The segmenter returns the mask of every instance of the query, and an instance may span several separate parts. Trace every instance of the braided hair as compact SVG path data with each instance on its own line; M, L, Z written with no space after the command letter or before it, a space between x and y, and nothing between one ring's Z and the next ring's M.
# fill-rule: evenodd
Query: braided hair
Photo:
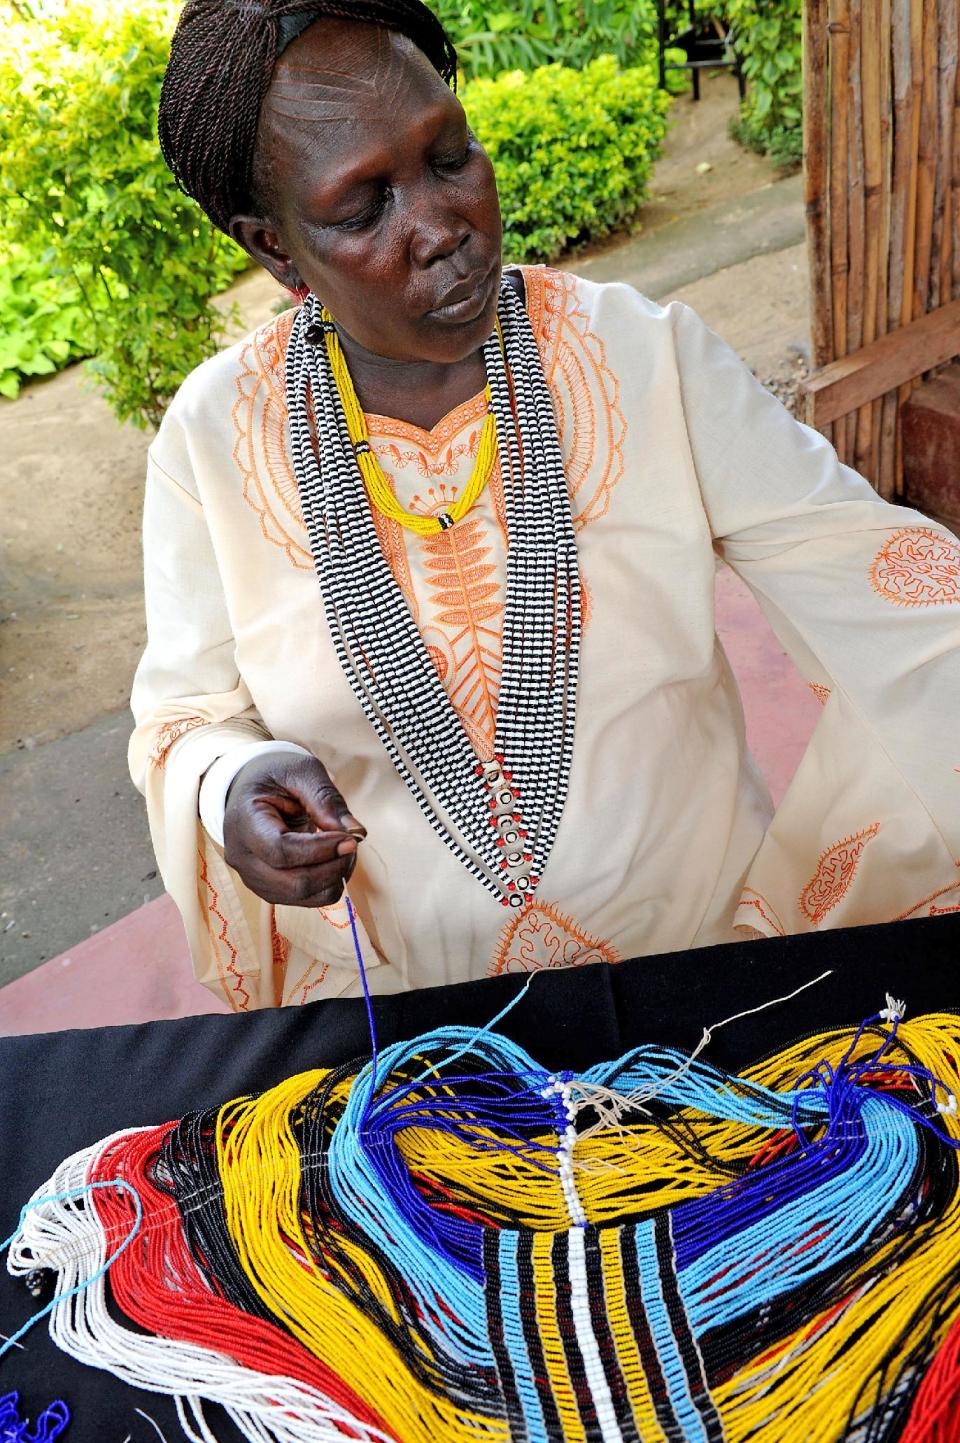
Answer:
M401 33L417 45L445 81L456 87L456 52L439 19L419 0L187 0L174 35L159 104L158 133L162 154L180 188L195 199L217 227L228 233L231 216L257 208L254 181L254 152L260 108L269 87L275 63L285 48L315 20L327 17L373 23Z

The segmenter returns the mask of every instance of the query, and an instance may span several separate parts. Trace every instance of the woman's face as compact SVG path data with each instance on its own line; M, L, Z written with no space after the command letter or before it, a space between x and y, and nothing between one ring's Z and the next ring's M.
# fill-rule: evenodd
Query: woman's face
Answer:
M309 27L281 56L260 114L254 182L270 219L237 217L232 225L236 238L286 286L305 284L322 299L346 334L373 355L400 361L458 362L477 350L492 331L499 290L501 258L501 219L492 165L468 129L462 106L417 47L402 35L372 25L323 19Z

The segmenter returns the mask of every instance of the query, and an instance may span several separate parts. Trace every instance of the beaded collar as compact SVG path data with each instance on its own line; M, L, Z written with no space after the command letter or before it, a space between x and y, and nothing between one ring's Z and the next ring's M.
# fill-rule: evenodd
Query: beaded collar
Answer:
M508 281L502 284L498 306L502 346L494 332L483 348L501 463L508 534L502 668L493 760L480 763L426 649L406 601L382 555L367 494L324 343L321 302L310 294L294 321L287 354L287 390L293 464L328 624L341 667L363 710L428 822L471 875L505 906L520 907L533 896L552 849L566 797L572 756L581 626L581 596L575 535L552 399L527 314Z

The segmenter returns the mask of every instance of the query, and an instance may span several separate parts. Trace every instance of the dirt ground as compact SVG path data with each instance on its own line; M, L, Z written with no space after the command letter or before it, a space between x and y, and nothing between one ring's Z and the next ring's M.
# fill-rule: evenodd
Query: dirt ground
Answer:
M0 576L0 754L37 745L75 732L127 704L131 677L144 641L139 532L147 433L117 424L104 401L89 388L79 366L28 387L16 401L0 401L0 479L5 510ZM609 265L618 247L635 247L672 224L770 185L777 176L768 161L737 148L727 137L727 121L736 108L736 88L729 75L708 80L699 106L682 97L675 105L664 157L655 171L652 198L643 211L640 240L619 237L593 252ZM710 310L713 281L716 305L735 324L745 316L753 328L767 315L766 350L779 365L786 385L796 361L789 353L803 329L800 300L784 315L784 267L792 268L792 295L803 297L802 256L787 252L733 269L743 272L737 293L730 293L731 270L707 279L691 300L723 331ZM234 289L246 330L269 317L280 293L264 273L250 273Z

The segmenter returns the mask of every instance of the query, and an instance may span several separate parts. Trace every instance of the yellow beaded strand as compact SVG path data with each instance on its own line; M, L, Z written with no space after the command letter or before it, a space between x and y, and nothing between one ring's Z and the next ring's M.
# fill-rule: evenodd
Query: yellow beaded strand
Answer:
M365 417L355 390L344 353L330 313L324 308L322 314L327 352L345 417L347 428L370 501L382 515L420 535L433 535L448 529L466 515L486 486L493 471L498 451L495 419L491 407L491 395L489 383L484 390L488 409L482 427L475 461L469 481L458 499L438 517L411 513L398 502L371 447Z

